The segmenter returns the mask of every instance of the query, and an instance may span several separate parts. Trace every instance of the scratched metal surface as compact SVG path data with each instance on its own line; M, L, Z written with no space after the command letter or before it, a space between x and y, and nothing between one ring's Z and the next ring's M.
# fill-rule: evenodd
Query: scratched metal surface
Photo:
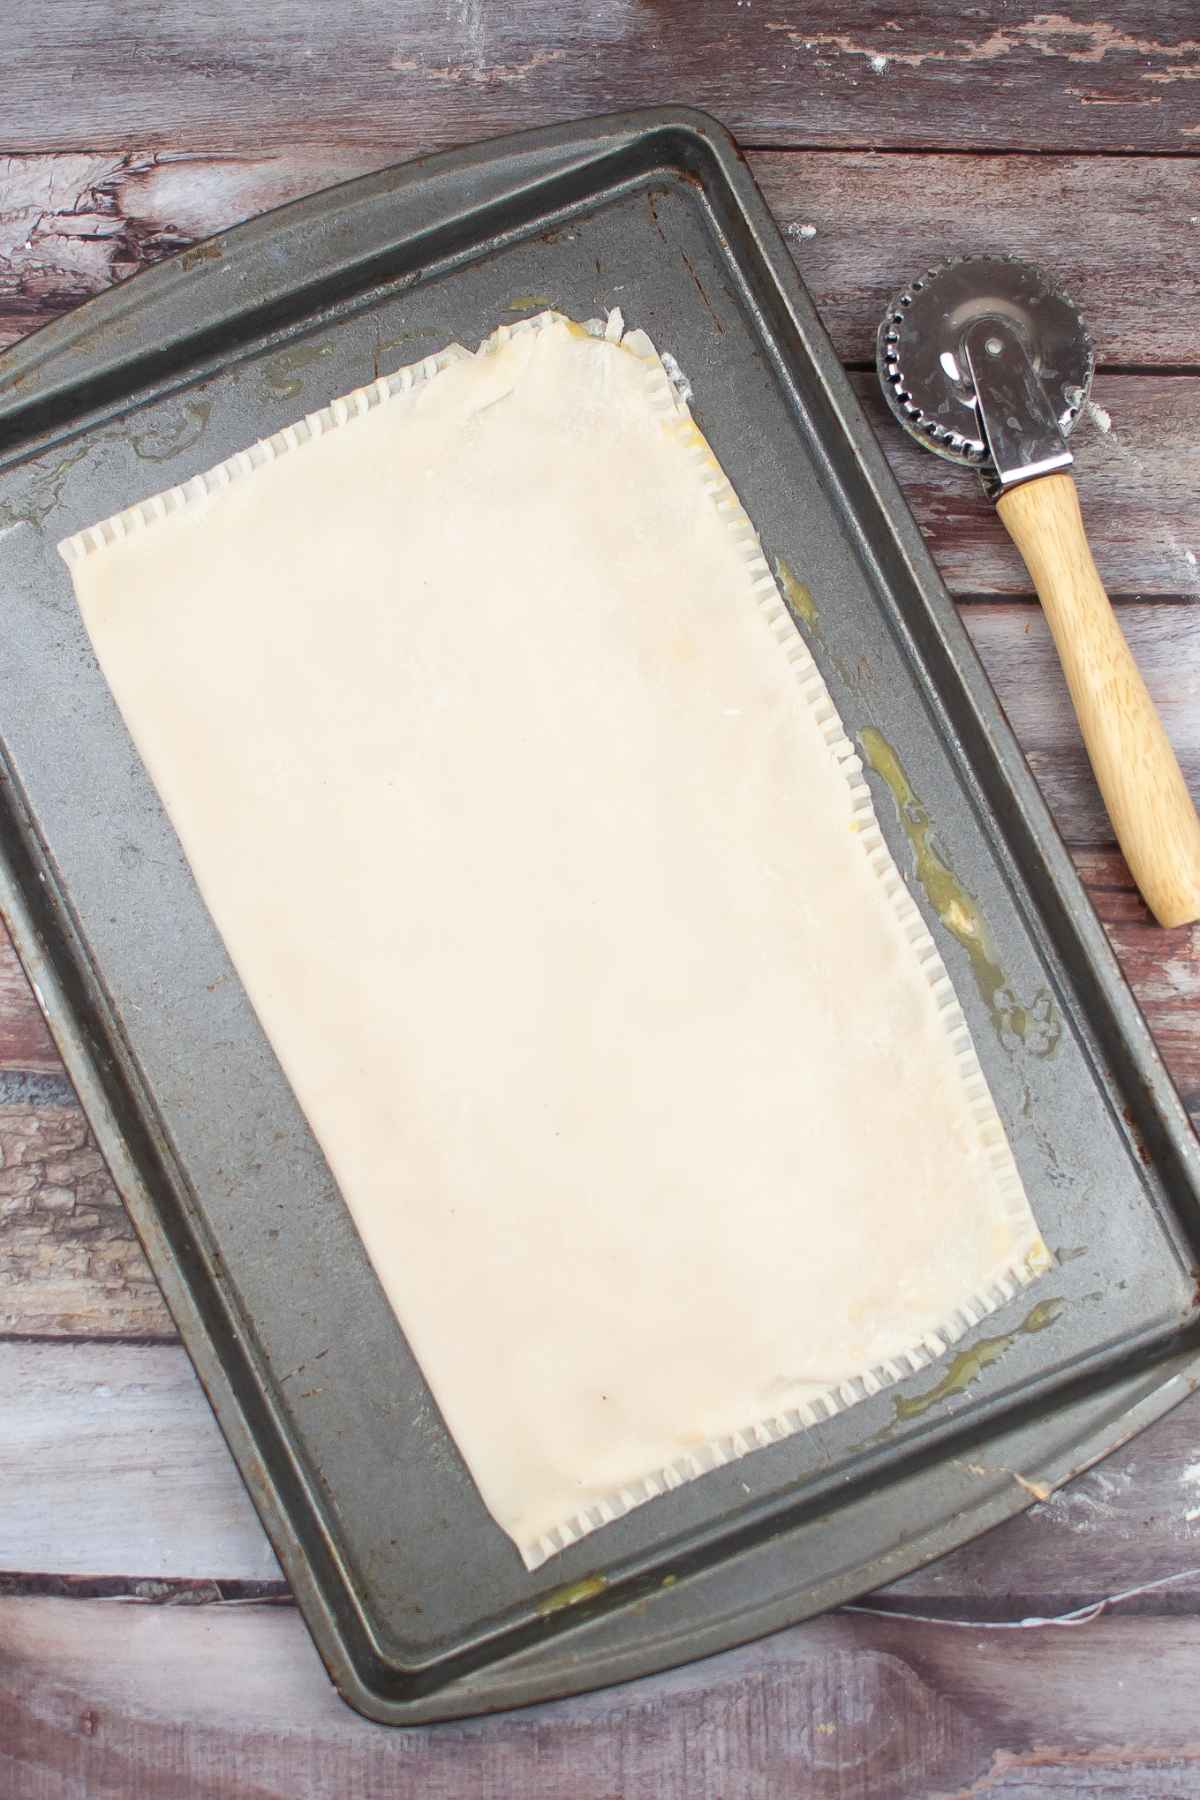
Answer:
M394 272L334 279L347 254L346 195L302 207L305 230L285 244L271 220L190 255L167 311L181 337L211 310L213 341L185 343L148 381L96 375L97 357L135 353L144 279L90 309L98 328L71 346L60 394L26 351L48 410L22 412L30 387L14 387L0 418L15 454L0 476L0 575L6 623L0 694L5 762L33 820L29 865L9 870L17 933L41 972L69 1059L111 1155L124 1143L138 1221L196 1360L339 1686L378 1717L426 1718L584 1687L732 1642L894 1576L1021 1504L1009 1471L1059 1473L1116 1441L1129 1418L1152 1414L1186 1360L1195 1286L1186 1224L1196 1173L1185 1125L1035 798L915 532L786 261L736 168L694 122L692 148L646 150L650 121L613 127L603 163L532 208L486 206L495 168L448 169L430 218L459 207L457 232ZM365 1258L331 1178L247 1002L93 662L55 546L66 533L202 469L378 373L547 303L583 319L616 304L676 357L693 385L695 414L790 583L794 609L850 731L867 745L881 823L940 942L1057 1270L966 1339L958 1359L641 1509L529 1576L484 1511ZM247 286L293 291L287 323L248 317ZM990 1485L953 1463L951 1441L985 1446ZM77 941L39 904L37 874L62 897ZM293 297L314 266L335 271L309 302Z

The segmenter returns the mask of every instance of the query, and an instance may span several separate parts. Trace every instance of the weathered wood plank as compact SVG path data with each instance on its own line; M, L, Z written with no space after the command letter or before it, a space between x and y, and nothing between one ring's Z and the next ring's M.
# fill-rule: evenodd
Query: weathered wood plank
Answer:
M0 341L9 342L117 281L206 235L280 203L381 166L391 159L381 151L334 145L311 151L302 146L258 154L198 157L183 151L156 156L138 150L52 155L13 155L0 158Z
M1095 379L1090 404L1071 437L1084 514L1098 567L1112 594L1200 598L1200 514L1195 501L1200 488L1200 376L1101 375ZM852 381L949 588L958 595L1029 595L1032 587L1023 564L974 474L925 450L896 424L886 406L873 373L858 372ZM1200 632L1200 613L1195 613L1189 627Z
M1200 239L1200 167L1194 158L1128 158L815 153L753 154L750 161L843 358L869 361L884 304L898 285L938 257L975 250L1005 249L1052 262L1092 322L1101 363L1200 365L1200 339L1193 326L1192 264ZM175 249L271 207L400 159L377 139L360 146L333 139L326 144L266 145L258 136L238 154L195 155L182 131L169 150L154 155L143 149L0 157L0 340L7 341ZM1190 437L1197 436L1193 400Z
M724 117L747 143L843 145L1178 150L1194 147L1197 31L1191 0L1123 0L1098 21L1085 0L1060 0L1056 11L1021 16L994 0L951 17L933 0L867 0L850 14L841 5L801 6L795 1L658 0L653 7L630 7L617 0L536 0L515 9L489 7L476 0L365 0L346 8L315 8L303 0L281 0L248 13L223 0L166 0L150 12L61 2L28 14L6 48L6 137L12 149L59 149L134 140L153 148L183 140L196 148L229 150L269 141L305 143L336 138L406 150L451 143L586 113L683 97Z
M1134 888L1122 857L1115 848L1076 850L1075 863L1142 1008L1159 1049L1196 1122L1200 1126L1200 926L1192 925L1165 932L1154 922Z
M0 1570L99 1577L260 1581L280 1574L185 1354L178 1346L88 1343L0 1343L0 1389L9 1397L0 1413ZM881 1593L880 1603L987 1619L1066 1610L1200 1564L1200 1400L1198 1394L1114 1456L1026 1514ZM1144 1603L1153 1610L1200 1603L1200 1574Z
M884 295L902 270L934 252L939 199L954 217L966 182L973 193L1011 184L1011 171L1033 170L1016 216L1037 219L1038 242L1066 242L1081 215L1099 235L1079 265L1080 296L1116 352L1139 363L1200 358L1187 284L1190 259L1179 250L1200 227L1184 209L1200 203L1200 165L1169 160L993 158L982 175L970 157L874 157L868 214L846 205L843 187L856 159L803 155L757 159L782 221L798 227L813 213L822 219L816 239L789 238L843 355L867 356ZM10 339L179 246L293 195L358 172L371 156L339 148L278 154L264 159L10 158L0 166L0 332ZM1074 441L1097 560L1113 592L1200 596L1200 557L1191 502L1200 480L1200 377L1101 375ZM898 430L883 406L872 375L863 373L855 382L951 589L963 594L1029 592L1028 575L971 475L921 451ZM907 251L890 237L905 188L922 197L929 234L921 239L918 219ZM948 249L989 242L980 223L941 239ZM1095 190L1091 212L1081 213L1088 184ZM1144 270L1130 269L1124 256L1144 257Z
M976 252L1012 252L1052 266L1089 319L1100 364L1197 364L1200 346L1189 328L1193 236L1200 234L1200 172L1194 159L928 155L789 152L755 154L750 162L843 359L873 360L875 331L886 305L900 285L943 257Z
M1195 1395L1111 1457L1004 1525L873 1596L873 1603L951 1616L1010 1618L1053 1615L1166 1576L1200 1569L1200 1395ZM1135 1611L1195 1611L1200 1601L1200 1572L1126 1605Z
M382 1731L352 1714L336 1697L294 1611L273 1607L143 1607L102 1600L10 1599L0 1603L5 1655L0 1677L0 1759L12 1794L116 1800L328 1800L329 1795L388 1795L390 1800L464 1800L521 1793L531 1800L595 1800L652 1795L658 1800L772 1800L787 1793L811 1800L926 1800L934 1794L1025 1800L1052 1793L1194 1800L1200 1793L1200 1757L1193 1707L1200 1621L1111 1619L1075 1631L986 1634L847 1616L828 1618L692 1666L618 1689L492 1718L401 1732Z
M279 1579L280 1572L187 1357L177 1345L17 1344L0 1342L0 1390L6 1397L0 1412L0 1568L70 1575Z
M43 1101L35 1094L0 1104L0 1332L168 1336L174 1336L174 1327L117 1192L112 1184L78 1102Z
M1111 830L1087 758L1048 626L1039 607L988 602L963 608L966 625L1062 834L1071 843L1096 846L1111 838ZM1200 800L1200 606L1185 604L1125 604L1118 609L1122 625L1162 715L1193 794Z
M46 1024L8 936L0 923L0 1071L14 1070L44 1073L56 1073L61 1065Z

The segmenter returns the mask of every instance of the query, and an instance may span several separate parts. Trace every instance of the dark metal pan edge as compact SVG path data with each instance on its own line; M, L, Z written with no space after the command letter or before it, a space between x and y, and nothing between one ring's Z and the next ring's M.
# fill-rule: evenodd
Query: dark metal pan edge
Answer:
M645 1606L646 1634L622 1645L599 1643L591 1654L549 1634L542 1650L481 1668L461 1681L408 1699L392 1697L385 1671L330 1601L264 1458L229 1365L219 1352L164 1226L143 1167L130 1146L82 1020L63 990L63 947L33 904L15 863L11 783L3 781L5 829L0 845L0 911L39 994L54 1036L234 1459L335 1687L359 1713L383 1724L417 1724L534 1704L659 1672L694 1657L712 1655L804 1620L931 1562L1030 1506L1042 1489L1053 1490L1106 1456L1200 1387L1200 1352L1188 1349L1110 1385L1099 1409L1094 1394L1060 1410L1054 1449L1035 1462L1016 1458L1022 1479L991 1490L894 1551L795 1592L786 1575L803 1575L803 1526L781 1534L757 1554L770 1564L773 1580L746 1567L743 1581L752 1598L734 1610L710 1617L703 1573L639 1597ZM597 1636L595 1607L580 1609L578 1638Z
M371 1648L360 1640L352 1650L346 1620L334 1614L292 1534L286 1511L259 1456L236 1389L213 1347L173 1246L162 1231L148 1183L120 1127L83 1018L59 980L56 965L71 961L61 927L38 917L28 898L47 869L18 871L15 834L3 856L1 901L23 959L41 988L55 1033L215 1409L335 1681L348 1700L370 1716L398 1723L445 1717L550 1697L667 1666L685 1656L720 1649L797 1619L928 1560L1031 1502L1020 1489L981 1502L904 1547L905 1562L863 1566L814 1590L801 1602L778 1584L776 1594L710 1620L699 1580L681 1582L651 1608L646 1641L587 1654L582 1645L604 1623L603 1609L581 1610L579 1630L547 1641L541 1669L498 1664L450 1688L409 1701L388 1699L371 1683ZM645 134L694 136L694 155L714 165L758 230L766 268L836 400L844 404L849 390L763 205L723 130L700 115L669 109L509 140L512 145L570 150L582 133L611 149ZM1082 1430L1057 1456L1025 1472L1053 1484L1106 1453L1129 1434L1116 1423L1125 1403L1137 1429L1178 1401L1195 1384L1200 1360L1189 1351L1115 1386L1103 1422ZM1049 871L1060 904L1084 940L1098 939L1107 1002L1122 998L1111 954L1018 752L1010 786L1029 789L1022 810L1043 862L1065 861ZM861 420L847 412L843 429L853 429L864 472L875 481L880 514L902 543L911 522L896 506L894 485L874 445L861 443ZM504 143L430 159L421 175L476 169L507 150ZM920 540L904 545L925 601L933 606L942 590ZM1161 1075L1167 1126L1176 1127L1181 1111L1153 1050L1135 1059L1142 1079ZM988 755L1002 760L1008 742L997 730L990 690L977 694ZM687 1617L673 1629L654 1628L666 1604L678 1606L687 1599ZM952 611L937 624L953 628L946 655L956 655L961 628ZM1141 1027L1141 1042L1150 1043L1135 1007L1126 1027ZM86 308L104 308L107 295ZM963 682L963 661L954 676Z
M961 765L981 827L1004 854L1012 897L1042 949L1052 946L1048 961L1069 961L1086 978L1091 997L1074 1017L1086 1037L1102 1021L1104 1056L1133 1112L1142 1139L1197 1202L1195 1253L1200 1258L1200 1143L1053 819L889 464L864 413L766 204L727 133L711 149L753 235L767 291L778 296L785 328L767 341L795 336L820 378L853 481L867 488L872 505L861 553L877 569L875 585L913 664L928 671L926 698L936 701L942 736L963 746ZM890 553L898 556L909 577L905 599L914 603L911 613L894 604L885 570ZM947 692L960 696L970 716L969 743L943 702ZM863 520L863 507L846 503L843 510ZM1022 890L1034 886L1034 908L1025 904ZM844 485L846 473L831 468L830 479Z
M122 399L178 362L185 348L194 363L210 341L232 330L263 332L344 292L368 290L373 282L402 280L408 269L452 264L465 233L472 258L522 231L531 216L579 204L605 185L614 166L637 157L641 174L656 164L712 164L732 142L718 122L683 106L614 114L495 139L395 165L268 210L169 257L41 327L0 356L0 453L103 405L113 393ZM181 333L177 308L181 294L195 300L197 282L203 283L204 322ZM336 207L338 229L313 250L309 226ZM504 212L509 222L480 235L473 222Z

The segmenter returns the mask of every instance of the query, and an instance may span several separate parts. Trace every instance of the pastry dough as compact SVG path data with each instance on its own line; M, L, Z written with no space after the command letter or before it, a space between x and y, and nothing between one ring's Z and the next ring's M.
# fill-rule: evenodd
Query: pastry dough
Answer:
M380 380L211 471L63 544L99 661L265 1030L331 1165L375 1268L487 1505L530 1565L654 1494L796 1429L923 1365L1049 1260L942 962L879 832L859 760L780 597L751 525L645 334L589 331L549 313Z

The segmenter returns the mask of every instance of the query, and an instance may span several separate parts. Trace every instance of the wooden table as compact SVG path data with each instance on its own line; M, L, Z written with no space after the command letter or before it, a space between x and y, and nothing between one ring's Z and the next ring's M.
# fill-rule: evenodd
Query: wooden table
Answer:
M1058 0L1051 14L995 3L950 10L931 0L813 0L533 0L504 12L478 0L295 0L19 7L8 0L0 171L0 335L5 343L147 263L259 209L419 151L573 115L672 97L708 107L735 129L872 416L1183 1093L1200 1110L1200 931L1152 928L1115 853L1027 577L971 479L910 447L882 415L869 365L873 327L891 287L943 253L1007 248L1048 261L1080 298L1099 344L1100 375L1073 444L1097 556L1194 788L1200 787L1200 357L1196 273L1200 251L1200 23L1192 0L1116 0L1099 20L1087 0ZM500 1796L837 1796L1200 1796L1200 1394L1122 1453L989 1537L848 1611L665 1677L495 1720L392 1734L355 1718L329 1689L217 1433L14 957L0 947L0 1792L14 1798ZM996 1622L1057 1613L1190 1569L1191 1573L1072 1628L996 1629Z

